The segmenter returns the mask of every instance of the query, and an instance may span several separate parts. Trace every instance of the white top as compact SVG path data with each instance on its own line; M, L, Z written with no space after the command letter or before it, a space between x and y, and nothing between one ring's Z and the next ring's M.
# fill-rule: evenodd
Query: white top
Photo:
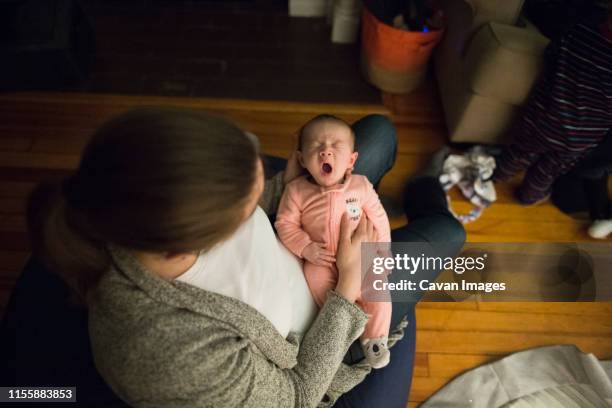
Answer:
M269 319L283 337L287 336L290 331L301 337L305 332L318 312L304 278L301 261L282 245L275 235L268 218L259 206L252 216L228 239L220 243L207 252L199 256L193 266L176 279L197 287L237 299L251 306Z

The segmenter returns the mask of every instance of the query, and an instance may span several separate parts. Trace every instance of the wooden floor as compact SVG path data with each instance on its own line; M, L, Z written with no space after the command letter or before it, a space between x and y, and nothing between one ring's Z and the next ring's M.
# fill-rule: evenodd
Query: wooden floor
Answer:
M23 202L35 183L44 177L61 177L74 169L89 134L105 120L134 106L143 105L178 106L211 110L228 116L259 136L266 153L287 156L291 148L290 135L307 119L318 113L331 112L351 122L368 113L392 113L399 135L399 153L396 165L383 181L380 188L382 194L399 200L401 188L409 175L423 165L429 155L445 142L445 128L435 93L430 85L407 97L384 96L384 105L360 106L165 97L152 97L76 94L0 94L0 314L28 252L24 228ZM515 351L540 345L571 343L604 359L612 358L612 303L489 303L467 302L463 303L421 303L418 308L417 355L409 406L416 406L452 378L467 369ZM472 242L515 242L584 241L589 239L585 233L586 221L577 221L561 213L549 204L524 209L514 202L510 193L515 183L499 186L500 199L481 219L467 226L468 240ZM465 210L467 205L454 195L456 210ZM392 219L393 226L399 226L404 220Z
M360 44L334 44L330 42L331 28L324 18L296 18L288 16L286 0L209 1L171 0L127 0L119 1L97 0L82 0L78 3L83 6L91 22L96 44L88 78L70 87L81 92L211 97L236 97L245 99L286 100L364 103L377 103L380 92L363 80L359 70Z

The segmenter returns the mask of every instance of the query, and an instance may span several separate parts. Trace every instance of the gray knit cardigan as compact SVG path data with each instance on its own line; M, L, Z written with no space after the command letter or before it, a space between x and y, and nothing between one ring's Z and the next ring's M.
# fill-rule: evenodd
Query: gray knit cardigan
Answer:
M362 332L369 317L358 307L332 291L300 345L293 337L283 338L266 318L249 305L232 298L197 288L179 281L167 281L153 275L134 259L128 251L110 246L114 266L102 278L89 298L89 328L95 364L101 374L117 395L131 405L142 407L321 407L333 405L337 398L363 380L371 369L364 363L347 367L342 360L350 345ZM283 188L266 186L263 203L275 202Z

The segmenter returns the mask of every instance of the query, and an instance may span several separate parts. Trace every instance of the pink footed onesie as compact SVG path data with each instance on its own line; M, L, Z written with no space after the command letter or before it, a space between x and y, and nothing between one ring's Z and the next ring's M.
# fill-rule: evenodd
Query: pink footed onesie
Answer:
M372 185L364 175L350 175L345 179L344 183L329 187L324 187L309 181L309 176L303 176L293 181L286 186L277 214L275 226L281 240L288 249L301 259L305 247L312 242L326 243L326 249L336 254L339 237L341 217L346 211L349 215L351 231L355 230L363 213L372 221L377 232L380 242L391 242L389 219ZM320 308L325 301L327 292L335 287L339 275L334 263L332 268L315 265L305 260L304 265L305 278L315 301ZM390 302L367 302L361 298L356 301L363 311L371 315L361 339L367 339L388 336L392 310Z

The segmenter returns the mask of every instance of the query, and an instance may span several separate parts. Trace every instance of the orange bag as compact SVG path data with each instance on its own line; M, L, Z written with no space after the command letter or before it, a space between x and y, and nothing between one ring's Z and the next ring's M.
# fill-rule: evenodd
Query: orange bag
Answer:
M427 63L434 48L443 36L443 29L426 32L407 31L395 28L380 21L364 7L362 18L362 68L367 79L376 86L385 91L397 93L403 93L411 91L421 83L426 73Z

